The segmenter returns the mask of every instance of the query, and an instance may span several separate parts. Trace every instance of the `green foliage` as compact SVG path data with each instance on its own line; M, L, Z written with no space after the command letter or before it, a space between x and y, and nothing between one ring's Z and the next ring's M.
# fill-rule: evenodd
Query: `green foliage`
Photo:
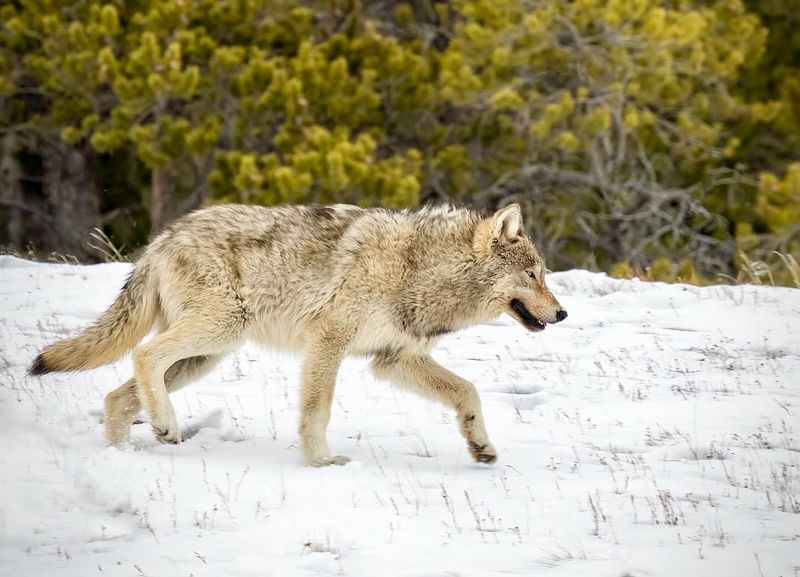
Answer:
M15 137L5 152L20 158L60 142L99 156L99 164L87 163L102 191L101 208L105 214L135 215L136 223L108 217L106 229L130 246L144 242L142 230L155 229L176 214L207 202L296 203L354 202L362 205L413 206L423 201L455 199L491 208L516 200L526 209L526 222L553 265L652 272L652 278L715 278L738 271L740 249L760 259L774 250L786 255L798 251L800 132L800 48L795 1L789 0L574 0L459 0L424 3L268 0L144 0L126 3L95 0L33 0L0 6L0 130Z
M667 282L678 282L697 285L705 285L710 284L714 281L699 274L691 261L685 258L677 262L672 261L667 258L658 258L653 261L651 265L643 269L638 269L626 262L614 264L609 271L610 276L623 279L636 278L648 281Z

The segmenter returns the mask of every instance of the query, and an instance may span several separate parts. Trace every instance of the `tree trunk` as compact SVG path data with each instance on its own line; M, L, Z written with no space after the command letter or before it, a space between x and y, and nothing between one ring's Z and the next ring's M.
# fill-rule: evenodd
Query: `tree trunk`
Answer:
M17 249L22 250L25 244L24 235L24 218L23 209L24 205L21 180L22 176L21 169L15 155L15 146L13 133L9 133L2 140L0 147L0 214L6 215L6 224L5 231L0 238L0 243L8 243Z
M150 221L150 234L151 238L163 229L163 227L173 219L175 215L174 196L174 171L172 167L161 167L152 169L151 178L151 183L148 206Z
M53 229L59 246L43 247L62 254L74 256L80 260L97 260L97 255L92 252L88 246L89 235L94 228L101 226L100 205L100 196L96 185L93 162L94 153L88 143L75 146L66 143L59 139L54 139L43 144L42 153L44 172L44 192L49 205Z

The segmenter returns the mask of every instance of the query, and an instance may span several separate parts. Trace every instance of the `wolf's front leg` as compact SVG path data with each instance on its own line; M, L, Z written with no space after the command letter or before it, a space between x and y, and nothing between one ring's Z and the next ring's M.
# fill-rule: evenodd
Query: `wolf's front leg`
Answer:
M342 465L348 462L350 458L340 455L331 455L326 438L326 430L330 417L337 372L344 354L346 339L332 331L326 331L308 351L304 363L302 374L300 434L302 451L308 464L317 467L334 464Z
M479 395L474 385L443 367L430 356L407 356L401 353L386 355L377 355L372 364L376 376L404 385L412 387L416 392L450 406L456 410L461 432L466 440L471 454L476 461L484 463L494 463L497 457L496 452L488 437L484 423Z

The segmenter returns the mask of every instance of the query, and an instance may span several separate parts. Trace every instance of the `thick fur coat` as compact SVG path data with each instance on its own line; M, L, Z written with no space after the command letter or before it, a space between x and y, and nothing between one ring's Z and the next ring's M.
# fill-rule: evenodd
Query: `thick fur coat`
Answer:
M545 285L546 264L524 232L519 207L513 204L489 216L464 208L441 207L394 211L342 205L268 208L230 204L201 209L177 220L147 247L113 305L81 335L49 345L33 362L31 374L89 369L112 362L133 348L134 377L106 396L104 423L109 443L126 443L134 416L144 407L159 441L179 443L181 435L168 394L211 370L225 354L248 340L303 354L300 435L304 456L311 465L343 464L348 458L330 453L325 436L339 363L347 355L370 355L375 374L453 407L472 456L480 462L493 462L497 456L486 432L476 387L436 363L429 354L439 338L450 332L495 318L505 311L532 332L565 318L566 313ZM154 326L156 337L139 344Z

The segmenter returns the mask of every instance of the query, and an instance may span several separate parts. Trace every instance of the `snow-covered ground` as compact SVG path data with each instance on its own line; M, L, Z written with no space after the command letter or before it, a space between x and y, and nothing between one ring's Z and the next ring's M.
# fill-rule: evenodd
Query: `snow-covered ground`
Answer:
M472 463L450 411L371 378L364 360L347 360L340 373L329 437L332 450L354 458L348 466L315 469L302 466L296 435L298 360L249 346L232 356L210 376L172 396L188 441L177 447L156 444L146 424L134 426L135 449L119 450L104 446L101 419L102 396L131 375L130 359L87 373L26 377L25 370L41 347L88 324L113 300L129 268L126 264L90 266L46 265L0 256L0 574L18 576L62 575L189 576L413 575L712 576L798 577L800 566L800 290L745 286L702 288L614 280L578 270L549 276L549 284L571 315L566 321L534 336L507 318L445 338L434 354L443 364L476 383L481 392L488 430L500 456L494 467Z

